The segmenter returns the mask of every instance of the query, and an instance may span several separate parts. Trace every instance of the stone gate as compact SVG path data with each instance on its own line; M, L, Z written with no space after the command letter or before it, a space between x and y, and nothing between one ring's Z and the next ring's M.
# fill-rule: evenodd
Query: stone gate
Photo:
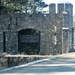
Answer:
M16 53L33 54L58 54L68 52L70 48L69 47L71 43L70 41L69 43L69 39L73 36L69 35L71 31L72 28L70 27L68 23L70 21L67 16L71 14L72 17L72 14L72 13L64 13L62 12L67 12L65 9L65 11L63 10L64 8L60 7L59 6L60 5L62 6L63 4L58 4L58 8L58 13L55 12L56 8L55 4L50 4L49 9L50 10L49 14L43 14L39 13L35 14L31 14L19 13L3 15L0 16L0 52L6 52L12 54ZM72 6L72 4L67 4L68 6ZM68 7L66 7L66 9L68 9ZM72 24L72 19L71 22ZM66 4L64 5L66 6ZM60 11L61 9L61 13Z

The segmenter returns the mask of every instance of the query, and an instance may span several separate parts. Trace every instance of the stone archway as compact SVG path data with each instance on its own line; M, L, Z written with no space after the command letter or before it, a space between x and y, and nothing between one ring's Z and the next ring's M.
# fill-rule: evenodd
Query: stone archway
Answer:
M20 53L24 53L30 55L32 55L39 54L40 50L40 31L39 31L35 29L27 28L29 29L24 29L19 31L18 34L18 50Z

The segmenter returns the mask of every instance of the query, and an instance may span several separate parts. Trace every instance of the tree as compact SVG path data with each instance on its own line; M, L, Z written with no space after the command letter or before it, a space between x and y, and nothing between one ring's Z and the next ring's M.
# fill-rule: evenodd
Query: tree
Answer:
M0 12L1 14L11 12L9 13L17 11L22 11L22 6L26 4L28 1L29 0L0 0Z
M0 14L6 11L6 7L4 5L3 0L0 0Z
M30 12L28 13L33 13L40 12L42 9L43 8L49 5L45 4L46 3L42 0L0 0L0 13L8 13L8 12L12 13L13 11L13 13L17 11L23 12L23 11L27 13Z
M29 5L30 9L27 10L30 10L31 13L34 13L41 12L41 11L43 8L49 6L42 0L35 0L31 1L33 0L29 0Z

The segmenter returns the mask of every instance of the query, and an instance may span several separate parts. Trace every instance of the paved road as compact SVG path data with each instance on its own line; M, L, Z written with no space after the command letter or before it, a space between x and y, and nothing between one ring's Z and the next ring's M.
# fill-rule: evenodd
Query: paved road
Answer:
M75 75L75 53L67 53L69 54L65 54L56 56L56 58L52 60L48 60L40 63L29 66L27 66L20 68L11 70L6 72L0 73L0 75Z

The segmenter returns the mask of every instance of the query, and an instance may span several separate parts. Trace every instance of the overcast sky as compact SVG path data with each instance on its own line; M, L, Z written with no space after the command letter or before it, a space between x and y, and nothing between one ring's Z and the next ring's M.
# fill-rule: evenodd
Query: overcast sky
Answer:
M69 2L67 3L72 3L73 5L73 14L75 14L75 0L42 0L44 1L48 4L53 3L63 3L61 2L66 3Z

